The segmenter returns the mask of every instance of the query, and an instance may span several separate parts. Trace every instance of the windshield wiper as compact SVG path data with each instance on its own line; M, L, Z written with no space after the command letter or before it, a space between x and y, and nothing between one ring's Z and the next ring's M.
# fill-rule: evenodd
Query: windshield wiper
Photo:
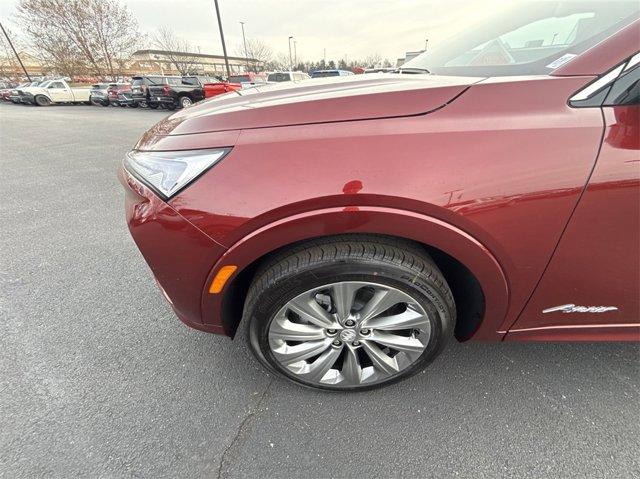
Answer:
M432 74L429 70L424 68L408 67L407 68L399 67L398 69L393 72L402 74L404 73L411 74Z

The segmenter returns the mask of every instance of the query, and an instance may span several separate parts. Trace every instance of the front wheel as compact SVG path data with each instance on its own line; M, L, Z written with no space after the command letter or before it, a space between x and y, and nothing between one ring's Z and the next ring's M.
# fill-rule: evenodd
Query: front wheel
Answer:
M37 106L47 106L51 105L51 100L47 97L43 95L39 95L35 97L34 101Z
M404 379L422 370L437 356L453 333L456 311L451 292L443 276L426 252L412 243L373 236L346 237L318 240L279 255L257 273L249 292L245 306L250 347L261 363L270 369L302 385L329 390L360 390L376 388Z

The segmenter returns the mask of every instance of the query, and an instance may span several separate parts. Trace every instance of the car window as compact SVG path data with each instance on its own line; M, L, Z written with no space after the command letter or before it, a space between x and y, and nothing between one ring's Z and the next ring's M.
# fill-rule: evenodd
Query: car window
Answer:
M146 82L145 82L147 85L151 85L162 84L164 83L163 78L164 77L151 77L151 76L145 78Z
M62 82L52 82L48 87L48 88L53 89L65 88Z
M198 78L194 77L183 77L181 83L185 85L195 86L199 85L199 83Z
M244 83L251 82L251 79L249 75L233 75L229 77L229 82L232 83Z
M167 77L167 84L174 86L181 85L182 83L182 79L180 78L169 77L168 79Z
M340 76L340 74L338 71L334 70L335 71L317 71L312 73L311 77L314 78L320 78L327 77Z
M616 80L608 94L604 103L604 106L617 106L640 105L640 67L637 66Z

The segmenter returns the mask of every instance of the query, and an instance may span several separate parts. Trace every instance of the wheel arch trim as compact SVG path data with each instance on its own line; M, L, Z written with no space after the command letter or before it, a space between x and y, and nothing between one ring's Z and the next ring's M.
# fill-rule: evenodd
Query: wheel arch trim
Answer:
M489 249L471 235L455 226L436 218L415 212L385 207L365 207L347 206L310 211L277 220L254 231L232 245L212 268L203 287L202 302L202 320L204 325L223 325L223 300L229 286L238 276L257 260L281 248L302 241L322 237L353 233L386 235L404 238L437 248L451 256L467 267L480 283L485 297L485 315L479 328L474 335L474 339L496 340L504 337L503 325L509 304L509 290L507 278L500 264ZM221 267L231 264L237 266L237 270L220 294L210 294L208 290L211 282ZM233 331L225 330L228 335L232 335Z

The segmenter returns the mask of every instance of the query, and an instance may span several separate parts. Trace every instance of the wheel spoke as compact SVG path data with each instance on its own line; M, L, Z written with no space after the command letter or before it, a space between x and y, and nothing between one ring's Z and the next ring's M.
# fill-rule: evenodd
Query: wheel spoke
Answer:
M396 359L387 355L375 344L369 341L363 341L362 344L364 349L372 361L375 368L389 375L397 373L399 370Z
M313 325L295 323L290 321L286 318L278 318L273 320L270 329L269 334L271 338L289 341L301 341L320 340L325 338L324 329Z
M379 316L368 320L362 325L372 329L383 330L398 330L424 327L429 324L429 320L427 316L419 312L409 308L404 312L399 314L387 316Z
M283 304L271 321L267 334L271 358L277 365L307 384L347 389L386 382L392 376L397 376L418 360L429 342L431 334L431 320L421 302L412 297L411 293L381 283L362 281L343 281L334 283L317 285Z
M371 333L370 340L382 345L387 346L400 351L411 353L421 352L424 348L424 346L420 340L414 337L409 337L391 334L379 331L375 331Z
M319 341L309 341L293 346L285 345L273 350L275 356L283 365L289 365L309 358L319 354L329 347L331 343L331 339L326 339Z
M301 297L293 299L289 302L288 307L294 312L299 315L301 319L308 322L324 328L330 328L335 326L335 322L329 313L316 301L314 297Z
M346 319L350 314L354 301L355 295L361 286L357 283L347 282L343 282L334 285L331 291L331 296L339 318L342 320Z
M332 347L328 349L312 363L309 366L309 370L303 375L306 379L316 381L321 381L322 379L335 363L341 353L342 347Z
M361 312L361 320L362 324L366 324L367 321L379 315L399 303L406 302L406 298L403 294L396 290L390 290L380 289L375 291L373 296L365 305Z
M362 370L357 354L356 350L351 348L347 348L347 353L343 365L341 373L344 377L347 384L360 384L362 379Z

